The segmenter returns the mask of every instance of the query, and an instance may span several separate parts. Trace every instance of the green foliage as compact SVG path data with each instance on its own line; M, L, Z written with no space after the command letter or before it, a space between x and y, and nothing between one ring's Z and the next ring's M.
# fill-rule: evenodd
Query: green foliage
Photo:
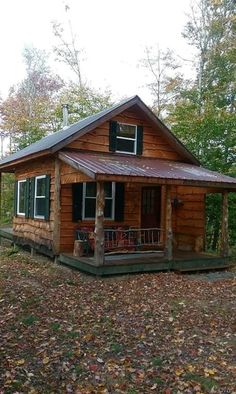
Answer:
M181 93L172 109L167 121L172 125L172 129L184 143L200 160L202 165L212 170L219 171L227 175L236 176L236 132L235 111L236 71L234 41L236 22L235 4L233 0L198 0L192 8L192 16L186 26L184 34L190 45L194 45L198 54L196 61L196 79L192 81L188 88L182 89ZM220 224L221 218L220 212L221 204L219 196L211 195L207 200L207 233L208 247L215 250L219 245ZM236 223L233 212L235 208L235 196L231 196L230 201L230 212L229 227L232 246L236 243Z
M14 176L11 174L6 173L2 173L1 192L1 224L8 224L12 222L13 215L14 197Z
M40 139L48 133L56 130L56 121L54 112L55 102L58 93L62 87L63 83L59 76L53 74L48 66L48 57L45 51L39 50L35 48L26 48L23 55L26 67L26 76L24 80L16 86L12 87L7 98L1 103L0 110L0 114L2 118L2 128L5 133L10 139L10 151L21 149L30 144Z

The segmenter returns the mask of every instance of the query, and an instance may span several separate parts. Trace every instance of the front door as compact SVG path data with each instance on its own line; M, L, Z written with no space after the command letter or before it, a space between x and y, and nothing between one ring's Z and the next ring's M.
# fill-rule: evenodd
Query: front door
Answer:
M142 190L142 198L141 221L141 227L144 228L160 228L161 200L161 187L143 187Z

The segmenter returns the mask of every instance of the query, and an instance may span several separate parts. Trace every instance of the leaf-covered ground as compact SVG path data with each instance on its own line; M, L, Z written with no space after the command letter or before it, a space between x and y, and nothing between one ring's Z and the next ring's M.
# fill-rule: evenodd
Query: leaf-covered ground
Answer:
M26 253L18 253L11 256L7 255L9 250L2 248L0 258L0 393L78 393L150 393L218 393L227 394L236 393L235 384L234 356L235 342L235 279L206 280L205 276L179 275L172 273L160 273L104 278L91 277L58 265L40 257L33 259Z

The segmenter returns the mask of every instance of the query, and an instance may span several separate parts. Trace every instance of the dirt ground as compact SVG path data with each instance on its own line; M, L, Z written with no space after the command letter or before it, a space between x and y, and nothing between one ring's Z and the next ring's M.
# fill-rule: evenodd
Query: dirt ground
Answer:
M235 357L235 294L236 270L199 274L183 275L172 273L158 273L117 276L106 278L92 277L56 264L51 261L39 256L32 258L25 252L15 252L10 248L0 247L0 393L41 393L45 394L50 393L125 393L129 394L148 393L178 394L183 393L207 393L236 394Z

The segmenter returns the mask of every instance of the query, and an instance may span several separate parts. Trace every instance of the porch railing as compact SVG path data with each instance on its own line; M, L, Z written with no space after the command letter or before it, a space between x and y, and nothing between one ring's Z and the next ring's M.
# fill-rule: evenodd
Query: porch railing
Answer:
M159 228L104 228L104 248L105 252L113 251L118 250L139 250L150 247L150 249L156 248L160 247L163 243L163 229ZM83 241L85 253L87 254L90 251L94 250L95 244L95 239L94 230L86 228L82 228L76 231L76 239Z
M105 251L117 249L131 249L138 250L144 247L160 247L162 243L162 236L163 230L160 228L144 228L146 229L138 228L133 228L129 229L104 229L104 247Z

